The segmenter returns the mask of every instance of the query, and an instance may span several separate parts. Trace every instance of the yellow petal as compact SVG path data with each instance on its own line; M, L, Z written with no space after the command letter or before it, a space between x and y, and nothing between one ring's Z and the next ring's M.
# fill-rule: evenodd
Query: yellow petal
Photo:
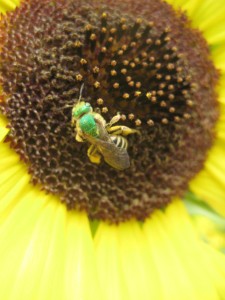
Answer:
M196 230L197 230L200 237L215 248L221 251L225 250L225 237L224 233L225 229L225 219L214 212L215 211L208 210L199 205L191 203L187 203L190 207L191 212Z
M202 243L200 249L199 249L202 255L202 259L205 265L208 266L208 273L209 271L212 278L213 283L214 282L217 289L219 295L219 299L224 299L225 293L225 283L224 285L225 279L225 263L224 254L218 251L204 243Z
M225 216L225 151L224 153L225 146L225 89L221 86L220 89L220 94L221 94L219 99L220 103L220 117L218 122L216 126L216 133L217 137L213 146L210 150L203 169L190 183L190 189L196 194L203 200L207 202L221 215ZM224 78L222 78L221 84L224 82Z
M190 183L190 189L195 193L202 199L206 201L221 215L225 216L225 159L224 155L225 143L225 139L221 139L225 136L219 134L217 135L221 138L218 138L214 146L210 151L209 155L205 163L205 167Z
M195 18L194 17L197 10L198 11L202 5L202 0L189 0L187 1L183 1L183 3L179 6L181 6L183 11L187 12L187 13L191 20Z
M215 22L215 24L212 24L208 25L205 29L203 26L199 26L200 29L203 30L205 36L209 44L214 45L212 44L224 43L225 39L225 22L221 20L221 22L220 23L218 19L218 22ZM225 12L224 8L222 14L222 15L218 16L219 19L224 18ZM215 21L215 20L216 19L212 20ZM213 23L212 21L211 23Z
M131 300L139 299L148 300L150 297L154 299L160 299L161 295L160 287L158 278L155 269L153 262L152 262L147 250L147 246L143 232L136 221L132 221L127 223L119 225L119 229L120 259L122 267L122 271L128 291L129 296L128 299Z
M202 5L203 0L167 0L165 1L171 4L171 5L177 9L178 9L186 13L187 13L190 18L190 19L194 19L193 18L195 14L199 9Z
M225 262L225 257L213 252L215 262L208 263L206 259L209 251L211 256L211 248L206 248L204 255L202 255L202 251L204 244L200 241L193 228L191 222L182 202L178 201L174 201L164 212L156 211L141 227L137 222L133 221L118 225L109 225L102 223L99 227L95 239L97 262L100 283L103 288L103 300L120 299L128 300L133 299L152 299L163 300L178 299L197 300L202 299L215 300L219 300L224 290L222 283L224 280L224 271L216 264L221 260L222 266Z
M224 277L222 271L213 264L208 263L205 259L207 256L207 251L203 257L202 250L202 242L198 238L185 209L182 202L176 201L166 209L166 218L164 218L164 226L170 239L170 242L176 250L176 256L183 270L186 274L183 275L192 282L192 291L195 297L190 299L220 299L217 288L217 281L215 280L214 273L215 271L221 281ZM224 263L225 257L221 259L221 263ZM179 290L179 285L176 286ZM183 288L179 291L182 292Z
M170 3L171 5L177 8L180 8L184 6L186 2L187 4L187 2L189 3L190 1L190 5L194 5L194 1L182 0L167 0L166 2Z
M9 129L5 127L7 126L7 120L2 116L0 114L0 142L3 141L3 140L9 131Z
M205 1L201 1L201 4L192 16L193 24L198 28L203 31L204 34L209 44L215 44L221 42L225 40L225 21L224 17L225 13L225 8L223 0L214 1L210 0L203 0Z
M104 223L101 223L97 231L95 238L96 258L98 271L99 281L101 285L103 298L105 300L113 300L115 299L120 300L124 300L128 299L128 293L125 284L124 278L122 275L122 268L121 263L119 259L119 251L118 226L109 225Z
M213 48L212 49L211 53L212 53L213 60L218 69L222 71L223 75L225 74L225 43L223 43L223 44ZM222 78L221 83L221 88L225 89L224 88L224 78Z
M95 259L94 246L93 240L91 234L87 217L83 212L83 214L74 212L67 213L67 227L65 228L66 242L64 246L65 248L65 257L66 261L65 270L65 275L66 276L62 275L62 279L66 287L65 299L78 299L91 300L95 299L104 300L101 296L100 292Z
M193 27L200 29L203 33L207 40L209 44L213 44L222 43L225 39L225 18L224 20L225 10L224 1L222 0L215 1L209 0L191 0L187 1L181 0L166 0L175 7L181 9L187 13L191 21L192 21Z
M161 212L157 212L149 222L144 225L144 229L146 233L146 237L149 245L149 250L150 254L153 258L157 267L157 270L160 276L161 285L161 289L163 293L163 299L178 299L182 296L182 300L189 299L197 299L197 293L194 287L194 283L190 277L188 269L184 267L182 260L181 261L183 253L178 253L178 252L171 241L171 234L175 233L172 231L167 233L165 215ZM183 295L183 291L187 291Z
M225 207L224 198L225 196L224 187L219 184L216 180L212 180L212 179L207 171L203 170L196 178L196 179L191 182L190 185L190 189L197 195L202 199L207 202L214 209L220 214L224 216L225 218Z
M20 0L1 0L0 5L0 13L5 13L7 11L15 9L16 7L20 2Z
M84 300L101 299L100 295L96 268L95 264L94 247L88 220L85 214L72 212L68 212L63 204L59 204L59 200L54 197L43 193L38 188L29 184L30 179L27 173L26 168L19 160L17 155L13 151L9 149L7 144L0 143L0 182L1 186L0 195L1 199L0 204L0 271L0 280L2 284L0 291L0 299L27 300L50 299L59 300L66 299L71 300L75 298Z
M137 222L132 221L118 225L109 225L102 223L99 227L95 238L98 270L100 282L103 290L104 299L133 300L137 299L148 300L150 296L153 299L161 299L160 293L161 295L159 281L155 272L155 268L151 261L151 257L149 257L143 233Z

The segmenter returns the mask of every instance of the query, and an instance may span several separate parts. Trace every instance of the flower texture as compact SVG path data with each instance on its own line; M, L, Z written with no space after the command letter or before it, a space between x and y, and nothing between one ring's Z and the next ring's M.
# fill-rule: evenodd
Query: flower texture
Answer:
M218 214L217 220L222 220L225 213L224 171L225 167L224 145L225 103L224 99L225 37L224 8L221 1L204 0L169 0L165 2L154 0L136 2L132 0L114 1L27 0L21 2L14 0L4 0L0 5L1 16L0 23L0 139L1 197L0 212L0 267L0 299L67 299L140 300L157 299L225 299L225 256L198 234L182 198L189 200L198 199L210 206L213 216ZM94 110L95 119L103 133L99 139L90 139L78 140L79 127L75 127L74 110L79 100L86 101ZM122 152L130 167L121 171L111 166ZM116 128L108 124L116 116L119 120ZM94 143L95 157L90 154L90 142Z

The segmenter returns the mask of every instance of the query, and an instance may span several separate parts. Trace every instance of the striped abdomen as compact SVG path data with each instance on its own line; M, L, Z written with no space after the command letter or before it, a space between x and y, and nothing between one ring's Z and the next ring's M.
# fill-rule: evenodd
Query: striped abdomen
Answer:
M128 145L127 139L125 137L118 135L110 135L110 137L113 142L118 148L127 149Z

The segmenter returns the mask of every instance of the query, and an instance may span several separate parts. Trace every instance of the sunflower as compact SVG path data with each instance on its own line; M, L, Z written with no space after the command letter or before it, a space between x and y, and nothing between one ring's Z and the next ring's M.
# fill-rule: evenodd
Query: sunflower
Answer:
M221 220L225 214L224 171L225 167L224 144L225 92L224 88L225 36L224 7L222 1L202 0L172 0L164 1L150 0L137 3L133 0L95 1L41 0L2 0L0 6L1 15L0 24L0 98L1 116L0 121L1 215L0 235L1 241L0 254L0 298L5 300L12 299L69 299L163 300L172 299L225 299L225 255L201 239L182 199L198 199L208 204ZM100 164L92 163L87 154L87 144L75 140L74 127L71 123L71 111L80 95L108 122L120 111L118 128L136 129L140 134L131 134L126 138L130 167L122 171L118 171L108 164L103 150Z

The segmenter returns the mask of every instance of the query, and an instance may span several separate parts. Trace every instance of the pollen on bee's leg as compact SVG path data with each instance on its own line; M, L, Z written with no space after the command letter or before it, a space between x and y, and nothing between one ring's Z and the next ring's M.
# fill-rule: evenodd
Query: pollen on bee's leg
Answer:
M91 145L88 149L87 154L91 162L96 164L100 164L101 160L101 156L98 152L96 147L93 145Z
M84 140L81 136L81 135L77 133L75 137L76 141L79 142L84 142Z

